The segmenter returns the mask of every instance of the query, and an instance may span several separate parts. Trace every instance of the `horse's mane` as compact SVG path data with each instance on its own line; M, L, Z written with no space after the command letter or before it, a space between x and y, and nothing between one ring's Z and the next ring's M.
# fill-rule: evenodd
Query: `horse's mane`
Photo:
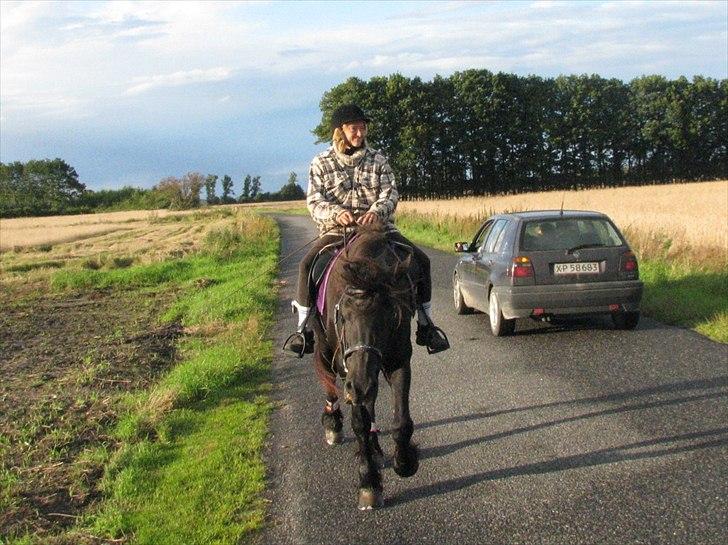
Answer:
M386 227L379 225L360 226L357 231L357 237L342 254L341 259L340 277L348 288L360 291L370 295L382 295L392 298L395 305L411 310L412 294L412 286L411 281L406 275L410 271L411 261L409 257L402 260L389 248L389 244ZM373 250L377 255L370 255Z

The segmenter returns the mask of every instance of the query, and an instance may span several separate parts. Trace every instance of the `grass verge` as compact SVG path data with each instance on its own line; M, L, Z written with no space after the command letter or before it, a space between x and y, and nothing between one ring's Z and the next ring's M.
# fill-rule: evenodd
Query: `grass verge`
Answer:
M111 539L136 544L237 544L262 524L264 510L259 495L264 486L265 471L261 455L267 427L269 375L272 345L264 338L274 316L276 296L273 284L278 247L278 233L274 221L250 214L238 214L227 226L208 233L201 253L181 259L111 270L60 270L51 279L55 290L133 290L140 296L153 289L173 289L180 295L160 320L182 324L186 336L178 343L178 363L149 390L128 394L124 400L125 412L118 420L114 434L120 446L108 461L100 487L105 499L61 535L43 537L43 543L92 543ZM18 537L13 543L36 543L32 536Z
M728 343L728 274L725 251L700 248L680 248L678 253L670 245L670 238L653 233L641 233L633 228L625 234L640 258L640 277L646 286L641 307L644 314L666 323L690 328L716 341ZM397 213L397 225L404 235L416 243L433 247L445 251L452 252L454 241L470 241L480 223L479 219L448 216L408 213Z

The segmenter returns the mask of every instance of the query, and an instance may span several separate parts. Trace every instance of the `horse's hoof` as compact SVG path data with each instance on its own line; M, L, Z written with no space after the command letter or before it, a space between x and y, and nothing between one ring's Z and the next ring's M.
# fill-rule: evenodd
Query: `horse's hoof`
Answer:
M403 451L397 450L394 457L393 464L393 468L396 474L404 478L411 477L418 471L419 465L418 453L416 447L411 446Z
M343 441L343 433L339 431L339 432L331 430L325 430L325 439L327 444L330 445L341 444Z
M377 508L383 507L384 503L381 490L363 489L359 489L358 508L360 510L371 510Z
M397 464L396 461L393 465L394 470L397 475L401 477L406 478L410 477L416 474L420 463L416 460L414 462L410 462L405 464Z

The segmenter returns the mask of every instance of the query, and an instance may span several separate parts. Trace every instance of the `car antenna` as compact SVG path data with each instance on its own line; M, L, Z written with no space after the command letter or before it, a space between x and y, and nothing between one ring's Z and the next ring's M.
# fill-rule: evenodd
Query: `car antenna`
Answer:
M563 209L564 203L565 193L566 192L562 193L562 198L560 210L560 216L563 216Z

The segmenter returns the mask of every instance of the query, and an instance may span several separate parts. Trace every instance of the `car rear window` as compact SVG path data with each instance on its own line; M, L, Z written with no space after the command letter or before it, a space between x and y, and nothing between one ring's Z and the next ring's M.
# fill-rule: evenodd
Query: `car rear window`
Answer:
M582 246L621 246L623 242L620 236L610 222L604 219L594 218L585 218L571 219L565 218L563 219L535 220L525 223L521 241L521 248L525 251L552 250L566 250Z

